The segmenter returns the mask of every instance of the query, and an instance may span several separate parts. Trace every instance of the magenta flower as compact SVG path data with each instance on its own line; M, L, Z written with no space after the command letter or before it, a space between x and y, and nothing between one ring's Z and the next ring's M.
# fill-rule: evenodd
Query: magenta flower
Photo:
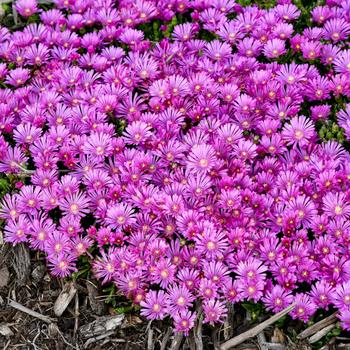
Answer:
M176 268L177 267L168 260L163 259L159 261L158 262L152 274L152 279L155 283L159 283L162 288L166 288L168 285L173 283L175 279Z
M306 295L301 294L297 294L294 299L295 304L296 304L294 308L291 312L290 315L291 315L293 319L299 319L304 321L306 323L311 316L316 310L316 306L310 298Z
M187 337L191 328L192 329L193 328L196 317L196 313L191 313L191 312L187 310L185 311L181 311L178 313L174 314L174 323L175 331L178 332L183 332Z
M340 321L341 321L341 325L344 330L349 331L350 329L350 310L348 309L343 309L345 310L341 310L339 317Z
M191 153L189 154L188 161L188 165L190 169L195 169L195 170L203 172L207 172L211 170L214 166L216 161L215 152L213 148L209 145L202 144L200 145L195 145L192 149Z
M133 210L130 206L122 203L111 207L108 209L107 214L105 221L109 225L113 228L125 227L132 224L136 222Z
M331 298L333 305L339 309L349 309L350 307L350 291L349 293L350 282L345 282L335 288Z
M74 263L75 259L75 257L71 255L58 254L60 255L55 255L51 256L48 260L48 265L52 274L55 276L63 278L64 277L66 277L70 275L77 270Z
M224 318L226 317L227 311L226 307L223 302L212 300L208 300L203 304L203 308L204 314L205 315L204 322L207 323L213 324L216 322L218 322Z
M329 284L328 283L323 281L319 281L313 286L311 290L310 295L313 299L313 302L319 307L321 307L327 310L332 300L333 291L333 287Z
M300 117L292 119L290 124L285 127L282 133L282 135L287 143L291 145L298 145L302 147L308 144L315 135L314 129L310 120L309 120L304 116L300 116Z
M183 311L185 311L191 307L194 300L194 297L188 289L184 286L173 285L168 288L168 298L169 302L168 306L169 310L171 313L175 313Z
M5 241L11 243L15 245L19 243L27 242L29 232L30 228L30 223L26 216L22 215L21 215L14 221L9 221L5 227L4 232L5 233L4 237Z
M156 292L151 290L146 294L145 299L144 301L141 301L140 305L144 308L141 310L141 314L146 317L150 319L163 319L165 316L167 312L168 304L168 299L164 292L165 291L160 291Z
M16 0L15 7L16 9L19 13L21 15L24 17L29 17L35 13L38 12L37 1L35 0Z
M271 289L272 290L267 292L266 296L263 297L263 300L267 308L268 309L273 311L274 312L278 312L282 310L292 303L294 297L280 286L276 285Z
M29 69L19 68L13 69L15 70L10 71L5 81L6 83L11 85L15 87L18 87L24 84L30 77L30 73Z
M240 261L235 270L236 273L243 279L247 281L253 281L266 278L265 277L266 268L258 259L252 258L248 258L248 260L244 261Z
M348 200L346 199L346 195L342 193L327 193L323 199L323 208L325 213L330 216L334 218L346 218L350 216L350 204Z
M274 39L267 41L264 46L263 52L266 57L271 59L274 58L278 58L286 52L285 45L284 41L280 39Z
M61 200L59 205L61 209L65 215L75 217L80 217L78 218L85 216L86 213L88 213L89 203L90 202L86 195L80 192L74 194L72 194Z

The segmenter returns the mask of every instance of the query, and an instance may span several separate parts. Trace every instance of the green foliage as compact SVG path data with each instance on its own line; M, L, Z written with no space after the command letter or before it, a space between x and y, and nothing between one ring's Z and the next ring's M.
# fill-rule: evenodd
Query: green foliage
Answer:
M91 269L91 265L89 260L87 256L84 255L79 257L77 264L78 271L77 271L73 273L71 278L75 281L82 278L85 279L87 279L90 275Z
M335 140L342 144L345 142L344 130L341 128L339 126L336 122L328 120L323 123L318 133L320 138L324 141Z
M251 316L253 322L254 322L258 321L259 317L261 317L265 312L266 314L265 309L262 303L253 303L255 302L245 301L247 302L242 302L241 304L245 310L249 312Z

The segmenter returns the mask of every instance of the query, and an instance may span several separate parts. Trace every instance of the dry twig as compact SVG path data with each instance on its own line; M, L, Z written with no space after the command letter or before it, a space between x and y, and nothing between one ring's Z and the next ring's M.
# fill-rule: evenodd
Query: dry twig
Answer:
M311 337L310 336L309 340L308 340L310 344L316 343L318 341L328 334L335 326L335 324L331 324L326 327L322 329L316 333Z
M74 311L75 315L75 321L73 334L75 338L75 336L78 330L79 324L79 314L80 316L79 309L79 297L77 292L75 295L75 307Z
M261 323L255 327L227 341L221 345L220 350L227 350L234 347L235 346L240 344L246 340L253 337L257 336L260 333L266 328L277 321L278 320L289 313L290 311L294 309L295 305L296 304L292 304L292 305L286 308L280 312L274 315L265 321Z
M169 327L167 330L167 331L164 336L162 341L161 344L160 350L165 350L168 342L169 342L170 337L172 333L172 329Z
M337 320L337 312L336 312L331 315L316 323L306 329L297 336L297 339L304 339L309 337L326 327L336 322Z
M179 333L175 335L172 342L170 347L169 350L179 350L183 339L183 333Z
M10 299L8 305L14 308L31 316L41 320L46 323L50 324L54 322L54 320L47 316L43 315L24 306Z

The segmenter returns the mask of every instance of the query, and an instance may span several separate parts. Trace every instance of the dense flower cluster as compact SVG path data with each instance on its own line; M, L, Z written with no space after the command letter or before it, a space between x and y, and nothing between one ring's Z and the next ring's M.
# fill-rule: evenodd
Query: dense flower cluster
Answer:
M319 142L315 126L333 113L350 140L350 105L335 114L330 103L331 99L350 98L350 50L342 48L350 33L350 1L328 0L327 5L316 7L311 14L314 25L299 33L294 29L301 11L291 2L283 1L267 11L254 6L242 8L232 0L123 0L117 3L107 0L55 0L55 9L40 11L35 0L17 0L16 8L24 18L38 12L41 22L12 33L0 28L0 76L4 88L0 90L0 171L22 180L14 191L3 198L0 215L5 221L5 240L14 244L26 242L31 248L45 253L52 274L64 277L75 271L78 258L85 254L91 257L90 248L97 244L99 252L93 263L94 274L104 283L114 282L119 290L141 306L141 314L150 319L162 319L171 314L176 330L187 334L196 321L195 302L201 301L205 322L212 324L223 320L227 312L226 302L262 301L269 310L276 312L295 302L292 318L307 321L318 308L338 308L344 329L350 329L350 154L337 141ZM152 43L140 28L144 23L169 22L176 15L184 22L175 25L169 37ZM172 28L162 24L163 33Z

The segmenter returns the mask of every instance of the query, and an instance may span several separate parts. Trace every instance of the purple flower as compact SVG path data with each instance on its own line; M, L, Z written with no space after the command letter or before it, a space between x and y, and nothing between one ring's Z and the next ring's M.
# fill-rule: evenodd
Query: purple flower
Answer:
M315 137L315 133L311 121L304 116L299 116L301 117L291 119L291 123L284 127L282 134L283 137L286 142L291 145L300 145L301 147L307 145L311 139Z
M30 228L30 223L26 216L25 215L21 215L14 221L9 221L6 225L4 231L4 237L5 241L11 243L15 245L19 243L27 242L29 232Z
M264 46L263 52L266 57L271 59L274 58L278 58L286 52L285 45L284 41L280 39L273 39L267 41Z
M89 200L86 196L86 195L80 192L76 193L68 196L60 201L60 207L64 214L68 216L77 217L81 217L86 216L84 215L88 213L89 204Z
M340 321L341 321L341 325L344 330L349 331L350 329L350 310L348 309L343 309L345 310L341 310L341 311L338 317L339 317Z
M344 40L349 36L350 32L350 27L349 23L345 20L341 18L333 18L325 22L324 27L324 35L325 39L331 40L335 42L339 41Z
M194 297L188 289L183 285L181 286L177 285L173 285L168 288L168 295L169 305L168 303L169 312L174 313L181 312L185 311L192 306L192 302L194 301Z
M292 303L293 299L293 296L280 286L276 285L276 286L272 287L271 291L266 292L268 293L263 298L263 300L267 308L268 309L273 311L274 312L278 312L282 310Z
M350 204L346 197L346 195L342 193L328 193L324 196L323 201L323 207L325 214L333 218L346 218L350 216Z
M5 81L6 83L11 85L15 87L18 87L24 84L30 77L30 73L29 69L20 68L16 68L16 69L10 71Z
M70 275L77 270L74 263L75 259L72 255L58 254L60 255L54 255L49 257L48 260L48 265L52 274L55 276L63 278L64 277L66 277Z
M24 17L29 17L35 13L38 12L37 1L35 0L16 0L15 7L18 12Z
M204 323L209 323L212 325L217 322L219 322L224 318L226 317L227 313L227 309L223 302L213 300L209 300L204 302L203 307L203 311L205 316L204 321Z
M146 299L139 304L144 308L141 311L141 315L153 320L158 319L163 319L165 316L167 312L168 304L168 299L164 291L154 291L150 290L146 295L145 298Z
M113 228L125 227L126 226L134 223L135 222L135 218L133 213L133 209L129 206L125 204L121 203L111 207L108 209L106 218L105 222Z
M312 301L307 295L299 294L297 294L294 299L295 306L293 310L290 313L293 319L299 319L305 322L307 322L316 310L316 306Z
M158 261L156 266L152 274L152 279L155 283L159 283L159 284L162 288L166 288L168 285L173 283L175 279L176 267L176 266L172 264L169 260L161 259L163 260Z
M350 307L350 294L349 289L350 285L350 281L343 283L335 288L331 298L333 305L339 309L349 309Z
M176 332L183 332L187 337L191 328L192 329L193 328L196 317L196 313L191 313L190 311L186 310L185 311L181 311L178 313L174 314L174 325Z

